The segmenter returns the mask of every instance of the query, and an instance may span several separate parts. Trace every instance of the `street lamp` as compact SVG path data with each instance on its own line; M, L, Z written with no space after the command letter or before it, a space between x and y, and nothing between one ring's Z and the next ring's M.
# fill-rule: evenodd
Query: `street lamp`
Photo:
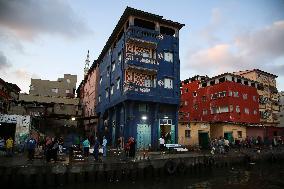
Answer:
M147 116L142 116L142 120L147 120Z
M72 117L71 120L74 121L77 119L74 117Z

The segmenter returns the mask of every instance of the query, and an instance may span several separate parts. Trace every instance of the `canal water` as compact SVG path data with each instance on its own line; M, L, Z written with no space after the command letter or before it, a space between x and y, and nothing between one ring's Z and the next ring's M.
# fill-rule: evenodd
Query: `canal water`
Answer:
M142 189L146 188L153 189L213 189L278 189L284 189L284 163L278 163L270 164L258 164L252 165L245 167L231 167L221 168L209 170L204 170L199 173L191 173L181 176L176 175L174 176L167 176L160 178L147 179L147 180L140 179L139 181L112 181L100 183L99 184L93 183L88 183L77 185L67 186L61 187L64 189L107 189Z

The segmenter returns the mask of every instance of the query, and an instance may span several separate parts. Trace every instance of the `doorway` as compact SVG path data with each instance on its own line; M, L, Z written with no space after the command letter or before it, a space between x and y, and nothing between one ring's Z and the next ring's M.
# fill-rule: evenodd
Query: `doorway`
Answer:
M209 136L208 132L198 132L198 135L199 145L201 149L209 149Z
M231 132L225 132L224 135L224 139L228 140L230 143L233 142L233 133Z
M163 137L165 139L165 143L168 144L175 143L175 127L176 126L172 125L172 120L170 119L160 119L159 122L159 137Z
M147 124L137 124L137 149L140 150L144 149L148 149L148 148L151 143L151 126Z
M15 140L16 124L14 123L0 123L0 136L5 138L6 139L10 137L12 137L13 140Z

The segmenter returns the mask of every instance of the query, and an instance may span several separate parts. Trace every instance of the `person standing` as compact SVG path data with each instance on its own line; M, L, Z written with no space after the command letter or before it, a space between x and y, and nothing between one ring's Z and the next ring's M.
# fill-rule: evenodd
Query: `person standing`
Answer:
M89 153L90 143L87 137L86 138L83 142L83 146L84 156L87 157L88 157Z
M6 144L7 156L11 157L12 155L13 145L14 141L13 141L12 137L10 137L6 140Z
M35 151L36 145L36 140L31 136L29 140L27 142L28 158L29 160L33 160L34 158Z
M106 157L107 149L107 140L105 136L103 138L103 144L102 142L103 150L103 157Z
M94 148L94 153L93 151L95 161L98 161L99 149L100 144L97 137L95 137Z
M135 145L136 143L134 138L132 137L131 136L131 140L130 147L129 156L133 158L135 157Z
M160 151L163 151L164 149L165 140L163 136L162 135L159 139L160 149Z

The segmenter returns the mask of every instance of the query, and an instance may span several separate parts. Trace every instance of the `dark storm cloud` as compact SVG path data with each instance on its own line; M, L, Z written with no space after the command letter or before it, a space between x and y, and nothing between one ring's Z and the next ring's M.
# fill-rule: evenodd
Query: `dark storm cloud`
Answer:
M0 71L5 69L11 66L6 57L3 53L4 52L0 51Z
M8 28L14 32L18 36L25 39L32 39L39 34L57 34L61 35L65 37L77 37L91 32L91 31L84 22L80 19L69 5L64 1L54 0L50 1L46 0L0 0L0 27Z

